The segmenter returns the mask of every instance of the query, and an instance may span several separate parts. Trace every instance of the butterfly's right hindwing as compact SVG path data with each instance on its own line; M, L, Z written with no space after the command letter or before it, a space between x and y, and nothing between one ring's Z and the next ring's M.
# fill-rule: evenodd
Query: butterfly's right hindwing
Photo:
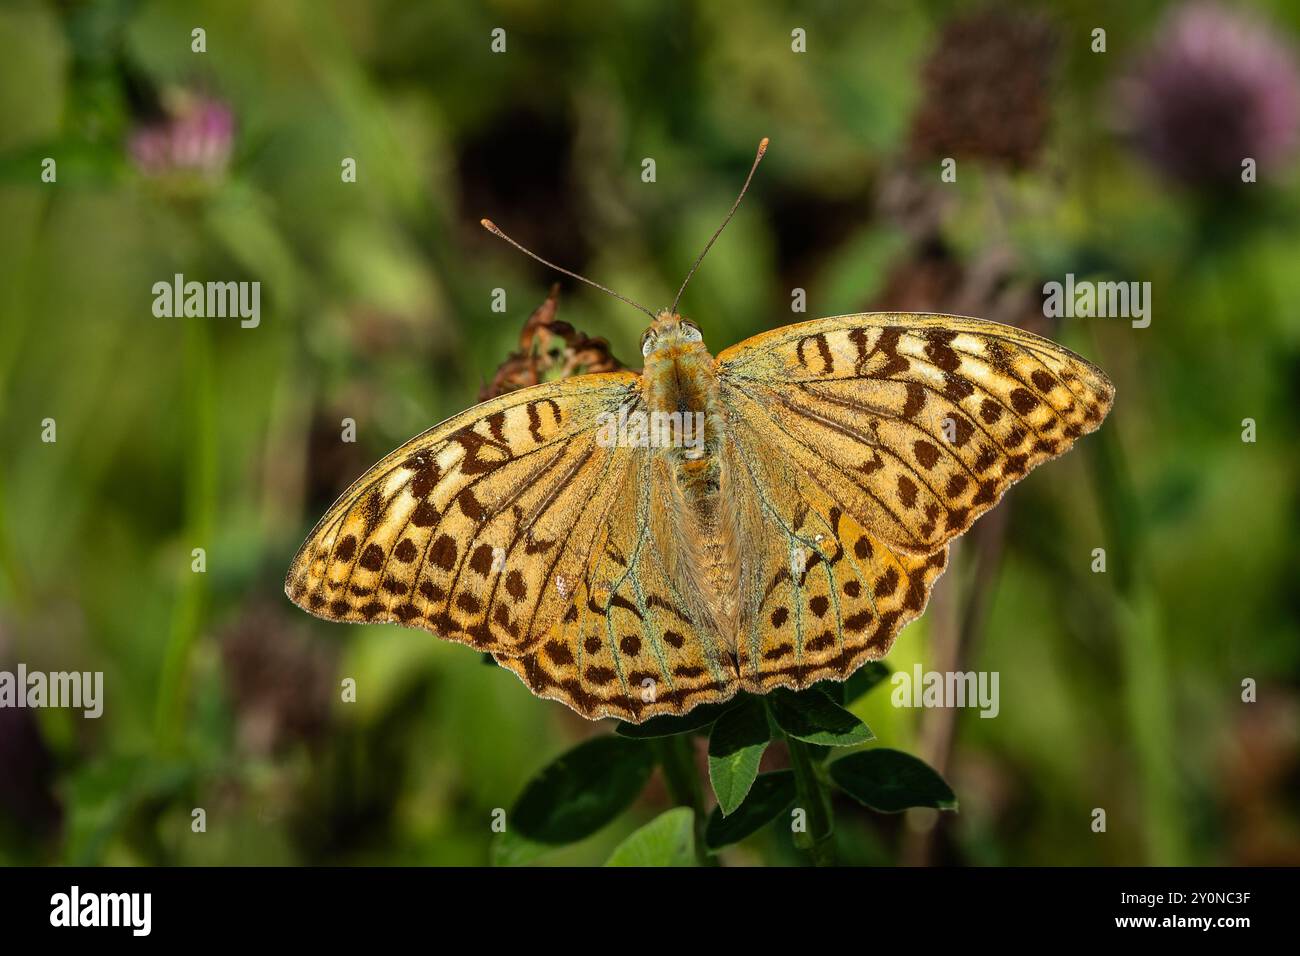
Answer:
M295 557L285 582L291 600L317 616L340 621L397 623L425 628L445 638L503 654L522 654L536 645L572 603L553 587L554 580L580 577L593 542L624 480L629 450L605 446L597 439L601 416L637 399L638 375L621 371L529 387L488 401L429 430L388 455L357 481L324 516Z
M663 714L681 714L702 703L715 703L732 697L737 689L735 670L724 639L699 617L665 565L673 546L656 526L667 499L662 485L666 477L649 455L636 455L615 498L619 506L610 509L597 534L584 573L564 583L574 593L572 604L541 645L523 656L496 655L499 663L515 672L538 696L559 700L589 718L614 716L634 723Z

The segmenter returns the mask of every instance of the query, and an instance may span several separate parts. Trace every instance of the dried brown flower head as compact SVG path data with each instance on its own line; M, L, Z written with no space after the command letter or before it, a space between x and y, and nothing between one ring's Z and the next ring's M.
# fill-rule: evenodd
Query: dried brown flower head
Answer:
M953 19L943 27L937 46L923 67L924 98L911 128L911 147L917 157L978 158L1015 169L1033 164L1046 135L1051 113L1050 84L1056 45L1056 31L1048 21L1030 14L989 9Z
M532 313L524 324L519 340L519 350L511 354L499 367L492 380L481 389L479 397L481 401L541 382L569 377L573 375L622 370L625 366L613 356L608 343L603 339L590 337L565 322L557 320L559 285L554 284L545 302Z

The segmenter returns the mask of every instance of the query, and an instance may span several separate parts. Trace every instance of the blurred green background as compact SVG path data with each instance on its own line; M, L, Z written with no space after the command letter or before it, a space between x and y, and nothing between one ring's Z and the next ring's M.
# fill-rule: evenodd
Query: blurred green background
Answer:
M289 605L281 584L291 554L334 497L385 451L476 401L554 277L478 228L485 215L536 251L653 307L664 306L732 200L762 135L773 143L747 200L682 300L714 352L759 331L806 318L874 308L972 313L1041 330L1099 363L1117 383L1118 399L1105 428L1019 485L960 545L925 617L904 631L887 663L900 670L974 668L1000 673L1000 714L894 709L884 686L855 707L881 741L941 767L961 801L961 814L884 816L837 805L839 855L844 862L1005 864L1300 863L1300 520L1300 221L1295 54L1300 8L1282 1L1225 8L1071 0L1057 4L584 2L4 2L0 26L0 668L104 671L104 717L59 710L0 710L0 861L11 863L486 864L494 858L490 820L552 756L609 728L532 697L514 676L420 630L324 624ZM1066 275L1153 284L1150 328L1113 318L1043 319L1041 285ZM260 280L262 322L154 317L152 285L180 271L190 280ZM643 315L568 282L559 314L635 366ZM632 811L591 839L541 858L540 863L601 863L621 837L669 805L656 779ZM724 853L728 864L795 862L788 836L769 830ZM1257 159L1258 182L1242 183L1241 158ZM339 700L343 677L357 680L356 703ZM791 313L793 289L807 290L807 313ZM206 833L191 832L194 807L207 810ZM343 418L356 420L356 443L340 441ZM206 573L190 572L195 547L206 549ZM1094 807L1107 810L1106 833L1092 832ZM341 181L343 159L356 159L356 183ZM191 50L193 28L206 30L206 53ZM491 311L494 288L506 290L507 312ZM505 29L506 52L491 51L492 29Z

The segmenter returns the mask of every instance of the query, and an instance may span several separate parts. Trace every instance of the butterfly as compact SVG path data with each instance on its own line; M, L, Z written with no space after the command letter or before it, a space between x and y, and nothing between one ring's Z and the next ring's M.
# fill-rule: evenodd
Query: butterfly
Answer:
M539 696L559 700L589 719L614 716L633 722L727 700L741 690L756 694L847 678L858 666L887 655L902 627L919 616L947 562L948 542L999 501L1009 486L1102 424L1115 392L1102 370L1052 341L1015 327L955 315L888 313L842 315L777 328L710 355L698 325L678 314L675 304L655 314L642 340L644 371L601 372L536 384L483 402L408 441L368 470L327 510L294 559L285 581L289 599L320 618L351 622L397 622L488 652Z

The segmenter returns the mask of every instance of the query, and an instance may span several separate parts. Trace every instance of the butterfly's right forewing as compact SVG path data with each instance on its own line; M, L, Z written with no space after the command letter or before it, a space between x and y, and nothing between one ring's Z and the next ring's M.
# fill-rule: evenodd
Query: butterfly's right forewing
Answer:
M600 416L637 399L637 375L615 372L531 387L485 402L409 441L370 469L330 509L300 549L286 578L286 593L300 606L321 618L357 622L387 621L425 628L442 637L493 652L520 654L536 646L572 603L572 597L555 588L554 581L580 577L597 536L624 483L630 451L600 444Z

